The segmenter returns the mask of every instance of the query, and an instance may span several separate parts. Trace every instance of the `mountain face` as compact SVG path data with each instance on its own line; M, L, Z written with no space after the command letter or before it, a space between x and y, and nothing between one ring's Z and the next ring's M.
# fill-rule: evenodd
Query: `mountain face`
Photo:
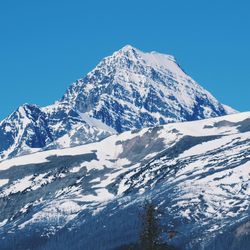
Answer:
M91 249L100 250L118 249L121 245L136 242L139 236L141 207L145 200L151 200L163 213L161 221L169 230L175 230L178 234L169 242L180 249L229 250L249 250L250 234L249 226L250 218L250 208L249 204L250 192L249 178L250 174L250 113L239 113L237 114L198 121L175 123L132 131L110 136L102 141L67 149L44 151L7 160L0 163L0 241L2 250L19 249L47 250L54 249Z
M84 77L71 85L61 100L50 106L41 108L35 105L24 105L20 107L12 114L0 123L0 159L5 159L27 153L50 148L61 148L75 146L100 140L112 134L137 129L180 121L190 121L229 114L235 111L221 104L208 92L199 85L181 69L173 56L161 54L155 52L145 53L130 46L126 46L107 58L105 58L89 73Z
M88 113L91 117L95 117L113 128L118 132L123 132L129 130L169 123L170 122L185 121L201 119L228 114L228 110L213 97L210 93L205 90L186 74L180 67L173 56L160 54L155 52L148 53L144 53L130 46L126 46L117 52L101 61L94 70L89 73L86 77L77 81L71 86L63 97L62 100L71 104L74 109L84 113Z
M68 147L88 143L102 139L115 132L109 128L98 128L92 125L90 118L89 121L84 120L78 113L66 104L58 103L57 104L43 108L39 108L38 106L26 104L20 107L12 114L0 123L0 159L10 158L16 155L26 154L38 151L43 149Z
M40 108L34 105L25 105L20 107L12 114L10 116L0 123L0 142L1 156L2 158L11 157L18 154L21 151L28 151L32 149L45 147L49 143L53 141L52 136L50 131L48 125L45 113L42 112Z

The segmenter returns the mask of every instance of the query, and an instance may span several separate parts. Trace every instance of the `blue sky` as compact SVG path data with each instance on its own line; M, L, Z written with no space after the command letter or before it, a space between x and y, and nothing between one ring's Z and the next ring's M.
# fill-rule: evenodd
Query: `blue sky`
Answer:
M250 110L249 94L250 90L250 72L249 68L250 48L250 17L249 13L250 5L247 0L232 1L228 0L151 0L119 0L45 0L41 1L27 0L10 0L0 2L0 119L2 119L23 103L35 103L42 106L52 103L63 95L67 87L75 80L83 76L89 71L104 57L125 45L130 44L144 51L149 51L153 50L174 55L185 70L190 75L222 102L242 111Z

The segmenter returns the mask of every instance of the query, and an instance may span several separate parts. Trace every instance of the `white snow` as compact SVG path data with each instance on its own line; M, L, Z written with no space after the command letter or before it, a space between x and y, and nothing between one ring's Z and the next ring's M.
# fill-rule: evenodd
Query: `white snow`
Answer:
M182 70L177 64L174 57L170 55L161 54L156 52L146 53L137 50L142 59L146 62L147 65L149 65L154 68L159 68L163 70L166 70L183 77L186 77L186 75Z
M11 127L7 125L5 128L5 132L10 132L11 131Z
M9 179L0 179L0 187L3 186L9 182Z
M0 228L6 224L8 220L6 219L1 222L0 223Z
M70 169L70 172L73 173L79 172L84 166L85 165L79 165L81 166L72 167L74 168Z
M96 152L98 161L93 160L85 166L88 167L97 167L101 161L103 165L110 165L108 158L112 159L116 159L117 157L123 150L121 145L116 145L116 141L122 141L129 140L137 136L142 136L151 128L145 128L136 133L129 131L118 135L114 135L107 138L99 142L89 144L70 148L54 150L50 150L22 156L0 162L0 170L5 170L16 165L36 164L46 162L48 162L48 157L51 156L76 155L86 154L87 153ZM219 117L196 121L188 122L175 123L164 125L164 129L160 131L159 138L165 138L165 141L168 145L170 141L173 141L182 136L181 135L177 135L169 132L176 128L182 135L202 136L238 133L237 128L235 127L223 127L219 128L213 127L215 123L220 121L239 122L244 120L250 117L250 112L245 112ZM119 160L125 162L129 163L127 160L121 159ZM212 128L205 128L205 126L212 126ZM106 156L110 155L110 157Z
M30 187L32 183L32 181L30 180L32 177L32 175L28 175L30 176L26 176L23 178L13 182L14 183L9 186L11 187L8 187L3 190L1 196L0 194L0 198L2 195L7 196L7 195L19 192L21 192Z
M92 117L90 117L88 113L79 113L82 119L86 122L91 126L96 127L105 131L109 131L110 133L115 134L117 133L113 128L108 126L99 120Z
M50 222L52 226L53 223L58 223L60 220L60 225L57 226L58 229L61 228L71 220L75 218L80 210L85 208L78 205L77 202L64 200L58 200L52 202L36 213L35 213L31 219L25 222L18 226L21 230L23 228L27 225L34 223L39 223L40 221L49 222ZM54 231L53 231L49 233L54 233Z
M114 196L114 195L109 192L108 191L108 190L104 188L101 188L93 190L95 191L96 195L86 195L82 196L81 201L88 202L105 202L115 197Z
M227 105L223 104L224 109L226 110L228 114L233 114L238 113L238 111Z
M233 137L234 138L236 137L234 135L230 136L226 136L222 138L206 142L204 142L198 145L193 147L190 149L186 151L183 151L185 152L178 157L189 157L193 155L197 155L205 153L207 153L211 150L218 149L216 148L221 148L228 143L232 141Z

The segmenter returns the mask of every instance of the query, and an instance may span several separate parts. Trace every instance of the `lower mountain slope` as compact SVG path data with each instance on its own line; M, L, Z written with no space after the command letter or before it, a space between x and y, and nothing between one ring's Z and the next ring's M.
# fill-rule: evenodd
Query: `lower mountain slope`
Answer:
M168 228L177 232L176 236L169 243L181 249L232 249L247 249L250 235L249 225L250 217L249 211L250 188L249 178L250 174L250 113L239 113L232 115L198 121L170 124L113 135L99 142L66 149L44 151L7 160L0 163L0 235L1 249L97 249L115 249L125 244L136 242L139 236L140 224L139 217L140 209L145 200L150 200L156 204L163 213L162 221Z

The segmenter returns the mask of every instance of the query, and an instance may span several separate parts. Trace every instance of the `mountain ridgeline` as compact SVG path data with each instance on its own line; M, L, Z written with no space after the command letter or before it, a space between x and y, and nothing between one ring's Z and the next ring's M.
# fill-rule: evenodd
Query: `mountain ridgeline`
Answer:
M109 56L105 58L89 73L83 78L78 80L72 84L61 99L50 106L41 108L35 105L26 104L20 107L0 123L0 159L5 159L20 155L48 149L69 147L101 140L109 135L126 131L181 121L187 121L196 120L229 114L235 111L216 100L209 92L204 89L182 70L173 56L161 54L156 52L145 53L128 45Z

